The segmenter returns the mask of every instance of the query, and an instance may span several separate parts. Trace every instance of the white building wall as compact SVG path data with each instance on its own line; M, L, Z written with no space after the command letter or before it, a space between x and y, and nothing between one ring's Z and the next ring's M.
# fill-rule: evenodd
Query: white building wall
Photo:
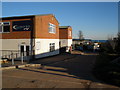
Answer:
M68 46L71 46L72 44L72 39L68 39Z
M61 47L70 46L71 46L72 42L72 39L60 39L61 45Z
M20 50L19 47L19 46L24 44L25 45L30 45L30 39L0 39L2 42L1 46L2 44L2 50Z
M67 52L69 52L70 48L70 47L72 44L72 39L68 39L68 46L67 44L68 47L66 51Z
M66 50L66 52L69 52L70 47L72 44L72 39L60 39L61 45L61 47L67 47Z
M63 47L64 45L71 46L72 42L72 39L66 39L62 40L61 38L61 40L57 39L35 39L35 58L42 58L43 57L50 56L54 55L59 54L59 41L62 41ZM2 50L20 50L20 45L30 45L30 39L2 39ZM55 43L55 51L50 52L50 43Z
M34 46L35 52L35 58L40 58L48 56L50 56L54 55L59 54L59 39L35 39L35 48ZM30 45L30 39L1 39L2 41L2 50L20 50L20 45ZM55 43L55 51L50 52L50 43Z
M60 39L61 45L61 47L65 47L68 46L68 39Z
M59 54L59 39L35 39L35 58L40 58L53 55ZM55 43L55 51L50 52L50 43Z
M11 55L11 51L15 50L16 51L20 50L20 47L21 45L24 46L24 50L27 51L25 50L26 49L26 46L30 46L31 47L31 45L30 45L30 39L0 39L3 42L0 44L1 46L0 47L2 48L0 50L2 50L2 52L0 51L1 52L1 55L2 57L7 56L8 57L8 55ZM16 59L16 60L21 60L21 55L20 52L13 52L14 55L13 55L14 59ZM24 57L24 60L29 60L29 57ZM17 54L17 58L16 58L16 54ZM12 57L10 56L10 58ZM6 50L4 51L4 50ZM10 50L12 50L10 51Z

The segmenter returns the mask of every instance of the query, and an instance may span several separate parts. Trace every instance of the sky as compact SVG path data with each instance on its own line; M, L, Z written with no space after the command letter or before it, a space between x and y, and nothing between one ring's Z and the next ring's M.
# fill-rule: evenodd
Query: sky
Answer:
M80 29L83 33L84 38L88 39L99 40L105 40L109 38L107 37L115 36L118 32L118 3L116 2L2 2L2 15L3 17L18 16L30 15L47 14L54 14L60 24L60 26L71 26L73 30L73 38L78 38L78 33Z

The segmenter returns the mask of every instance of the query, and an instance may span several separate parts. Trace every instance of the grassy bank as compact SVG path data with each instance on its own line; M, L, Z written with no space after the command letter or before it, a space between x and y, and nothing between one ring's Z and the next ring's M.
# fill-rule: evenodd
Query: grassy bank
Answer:
M104 53L101 53L97 58L93 71L94 76L98 79L110 84L117 85L115 86L120 86L120 66L114 63L112 63L110 62L119 57L118 55L112 55Z

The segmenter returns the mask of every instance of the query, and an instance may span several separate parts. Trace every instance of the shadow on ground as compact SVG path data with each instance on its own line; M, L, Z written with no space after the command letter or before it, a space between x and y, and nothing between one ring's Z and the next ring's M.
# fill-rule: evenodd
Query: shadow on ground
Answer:
M35 61L30 62L32 63L39 64L43 65L41 67L34 69L18 68L21 70L25 70L35 72L48 74L62 76L73 78L74 78L78 79L83 80L83 84L85 80L87 82L90 84L94 82L97 83L106 84L103 82L98 80L93 76L92 71L96 60L97 54L87 54L83 55L76 53L78 54L74 53L70 54L69 53L65 53L63 54L57 55L52 57L42 58ZM53 68L45 68L47 67L55 67ZM62 68L63 69L58 69L58 68ZM63 74L66 73L68 74ZM85 85L87 85L86 83ZM56 73L57 72L59 73Z
M54 71L65 72L71 75L74 75L76 79L77 78L86 80L90 80L96 82L97 82L99 81L95 79L92 74L92 69L94 65L96 59L96 55L87 55L73 54L65 53L57 56L46 58L40 59L36 61L35 61L31 63L35 63L39 64L38 63L42 64L43 68L45 66L47 66L58 67L67 69L64 71L65 70L50 69L46 69L49 70Z

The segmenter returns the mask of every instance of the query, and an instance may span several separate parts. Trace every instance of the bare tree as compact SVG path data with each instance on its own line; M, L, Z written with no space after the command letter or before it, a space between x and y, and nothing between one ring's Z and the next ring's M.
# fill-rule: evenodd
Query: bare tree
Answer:
M115 50L116 42L116 38L114 38L111 36L112 37L108 37L108 39L109 43L113 50Z
M83 34L84 33L80 30L78 34L79 39L82 40L84 39Z

